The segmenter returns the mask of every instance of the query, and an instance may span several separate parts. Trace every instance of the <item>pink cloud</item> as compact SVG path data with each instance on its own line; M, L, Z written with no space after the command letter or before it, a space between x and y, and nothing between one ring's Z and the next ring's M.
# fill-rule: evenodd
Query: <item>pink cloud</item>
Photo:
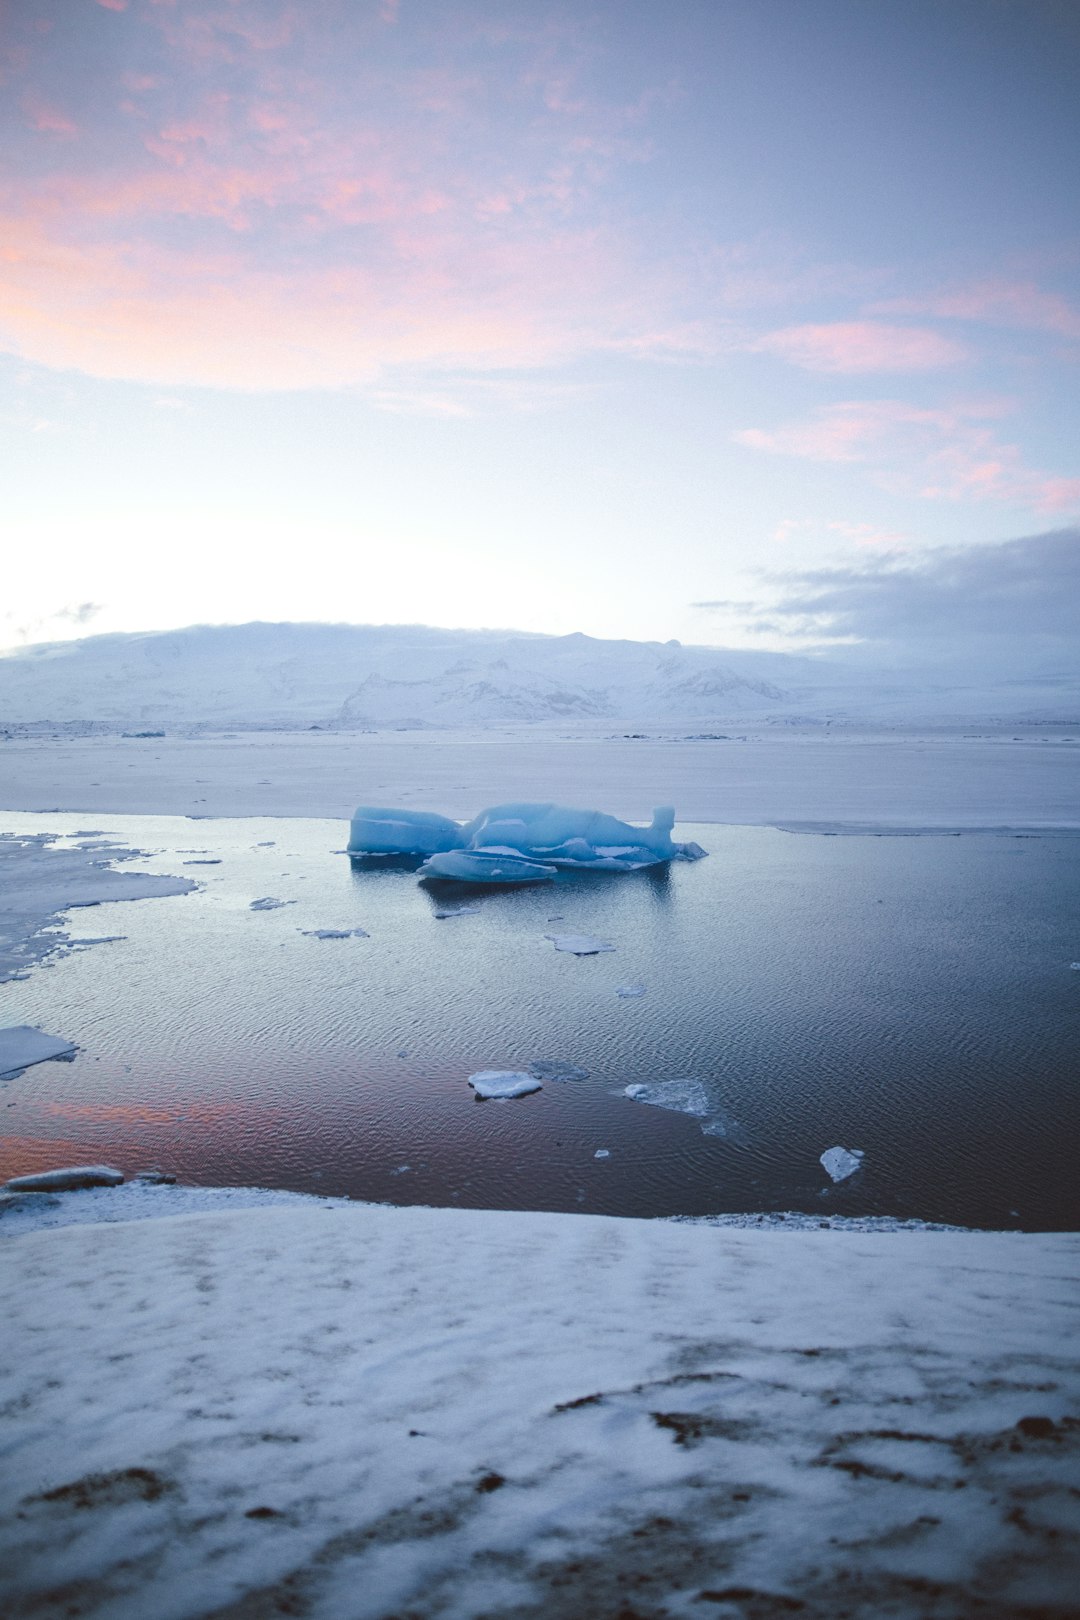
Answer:
M68 135L77 134L77 126L69 116L59 109L45 101L32 91L28 91L22 98L21 106L29 126L36 131Z
M957 364L967 359L967 350L952 340L924 327L906 327L866 321L797 325L766 334L752 346L758 350L773 354L805 369L833 373L899 372L932 370Z
M876 310L883 313L928 314L940 317L1049 332L1068 338L1080 338L1080 312L1060 295L1042 289L1032 282L988 279L949 290L942 290L924 297L891 300L875 305Z
M967 401L940 408L919 408L897 400L855 401L823 407L807 419L769 431L747 429L734 434L735 441L749 448L821 462L864 463L877 483L895 493L955 501L999 501L1039 512L1066 511L1080 505L1080 479L1054 476L1026 465L1018 446L1002 441L988 423L1001 414L1001 401Z

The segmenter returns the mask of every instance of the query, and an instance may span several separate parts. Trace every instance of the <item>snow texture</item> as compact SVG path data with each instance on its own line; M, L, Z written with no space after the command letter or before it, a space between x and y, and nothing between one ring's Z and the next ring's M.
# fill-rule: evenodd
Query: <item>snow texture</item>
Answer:
M519 1098L542 1089L541 1080L531 1073L520 1071L481 1071L469 1076L468 1083L479 1099L506 1100Z
M14 1078L27 1067L40 1062L56 1059L69 1059L74 1057L76 1048L72 1043L61 1038L48 1035L34 1026L19 1025L0 1028L0 1079Z
M847 1149L841 1146L834 1146L825 1151L820 1157L820 1162L835 1184L849 1178L862 1168L864 1156L863 1151L858 1149Z
M1080 1383L1073 1332L1080 1244L1070 1234L759 1232L581 1216L297 1204L19 1233L14 1211L0 1298L7 1352L0 1375L7 1456L0 1496L0 1602L12 1616L125 1620L302 1615L308 1620L475 1620L482 1615L525 1620L720 1615L759 1620L797 1609L811 1620L942 1620L1070 1614L1080 1579L1075 1491ZM139 1190L146 1206L168 1207L171 1188ZM69 1201L122 1199L127 1187Z

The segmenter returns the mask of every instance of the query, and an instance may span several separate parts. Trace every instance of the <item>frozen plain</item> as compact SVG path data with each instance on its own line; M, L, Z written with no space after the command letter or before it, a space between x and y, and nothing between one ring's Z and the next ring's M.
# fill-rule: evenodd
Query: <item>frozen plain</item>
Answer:
M542 1616L779 1615L1073 1615L1079 1578L1077 1240L1068 1234L760 1232L584 1217L323 1205L316 1201L31 1232L9 1219L0 1286L12 1350L2 1377L8 1441L1 1590L12 1615L177 1616ZM653 804L673 799L683 820L892 827L1077 826L1080 749L1062 741L921 737L692 741L528 734L338 736L263 734L224 738L6 742L0 752L0 803L5 809L347 815L359 797L462 815L504 796L554 796L644 820Z

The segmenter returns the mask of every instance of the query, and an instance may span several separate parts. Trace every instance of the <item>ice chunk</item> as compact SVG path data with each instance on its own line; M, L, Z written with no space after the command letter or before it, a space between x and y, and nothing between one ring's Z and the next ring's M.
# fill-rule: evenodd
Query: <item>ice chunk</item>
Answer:
M618 997L624 999L631 999L640 997L646 994L646 986L638 984L636 985L625 985L616 987L614 994Z
M256 911L268 911L280 908L295 903L295 901L285 900L275 897L263 897L250 903L249 909Z
M589 1075L587 1070L573 1063L561 1060L538 1060L530 1064L529 1072L540 1080L549 1080L559 1082L578 1082L588 1079Z
M600 1148L595 1151L593 1156L595 1160L602 1160L610 1157L610 1151L604 1148Z
M481 1071L468 1078L468 1083L474 1090L478 1098L502 1100L517 1098L542 1089L541 1082L534 1075L520 1071Z
M556 866L531 860L513 851L499 848L487 848L478 850L453 850L431 855L419 870L422 877L485 884L527 883L548 880L556 875Z
M674 821L674 810L668 806L655 810L649 827L636 827L598 810L577 809L554 803L505 803L485 810L463 828L465 844L471 848L500 845L536 858L566 866L621 870L633 869L672 859L677 851L670 836Z
M613 951L617 948L610 943L589 935L559 935L545 934L545 938L553 942L556 950L581 956Z
M348 847L349 853L368 854L428 855L459 848L465 843L461 825L447 817L428 812L366 806L359 806L352 817Z
M108 1187L120 1185L124 1180L123 1172L110 1166L102 1165L84 1165L56 1169L15 1178L3 1184L6 1192L54 1192L96 1187Z
M319 928L311 930L298 930L307 937L313 937L319 939L343 939L352 937L367 938L371 936L362 928L340 929Z
M0 1028L0 1079L16 1077L25 1068L34 1064L55 1059L71 1060L75 1055L76 1046L61 1038L50 1036L34 1026L20 1025Z
M690 1079L676 1079L648 1084L638 1083L624 1087L624 1094L633 1100L670 1110L685 1113L697 1118L706 1118L714 1112L711 1100L703 1083Z
M850 1150L840 1146L834 1146L824 1152L820 1157L820 1162L834 1182L838 1183L848 1178L861 1169L864 1156L863 1150L855 1149Z
M352 817L348 852L355 855L428 856L424 875L476 882L532 881L551 872L536 872L528 878L520 867L511 875L495 875L492 861L469 862L465 854L514 856L541 866L629 871L677 859L697 859L706 853L696 844L678 845L671 838L675 811L670 807L657 808L648 827L635 826L599 810L581 809L550 803L516 802L489 807L465 825L431 812L360 806Z
M464 905L459 907L440 909L436 910L434 915L437 920L444 920L456 917L479 914L480 907Z

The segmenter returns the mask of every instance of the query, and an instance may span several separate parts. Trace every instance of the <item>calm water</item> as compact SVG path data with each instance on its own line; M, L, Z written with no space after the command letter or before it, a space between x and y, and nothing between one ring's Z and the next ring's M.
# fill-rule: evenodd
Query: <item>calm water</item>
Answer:
M409 870L358 871L341 852L346 825L319 821L111 817L91 823L155 855L139 866L196 877L206 888L187 897L104 906L71 914L75 935L125 934L0 988L0 1023L30 1022L79 1043L75 1062L42 1064L0 1088L3 1174L100 1157L131 1171L153 1163L199 1184L261 1184L380 1200L643 1215L777 1209L908 1216L978 1225L1055 1229L1080 1226L1076 1150L1080 1135L1080 944L1080 839L1064 836L825 837L717 826L679 828L712 852L707 861L628 876L581 874L523 890L431 896ZM590 1071L587 1081L552 1084L520 1102L476 1103L465 1081L472 1071L567 1059ZM695 1080L734 1126L727 1137L703 1135L698 1119L626 1099L625 1085ZM817 1156L834 1143L865 1150L863 1173L833 1190ZM618 948L590 959L557 953L544 934L595 933ZM0 831L72 830L86 818L3 815ZM361 926L371 937L319 941L300 930ZM436 908L469 900L477 913L439 921ZM294 902L276 911L251 912L249 902L268 895ZM617 985L645 984L640 999L618 999Z

